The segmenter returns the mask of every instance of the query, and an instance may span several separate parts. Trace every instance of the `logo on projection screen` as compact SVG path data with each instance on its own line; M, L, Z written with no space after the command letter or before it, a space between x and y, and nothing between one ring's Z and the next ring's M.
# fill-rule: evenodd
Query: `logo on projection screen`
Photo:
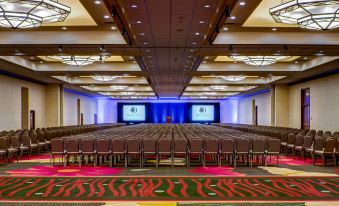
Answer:
M214 105L193 105L192 108L192 121L214 121Z
M126 121L145 121L146 119L145 109L145 105L123 105L123 120Z

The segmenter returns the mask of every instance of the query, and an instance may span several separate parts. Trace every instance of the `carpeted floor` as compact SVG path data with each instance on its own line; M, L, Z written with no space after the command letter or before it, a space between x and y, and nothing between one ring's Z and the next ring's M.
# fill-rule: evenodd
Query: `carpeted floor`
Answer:
M273 205L310 206L339 205L339 169L333 166L325 167L321 166L321 161L315 167L309 158L305 161L297 158L282 156L278 166L275 159L266 167L258 165L251 167L239 165L235 168L228 166L219 167L215 166L202 167L197 165L190 168L184 167L182 159L177 159L175 168L170 167L166 159L162 161L162 165L158 168L152 166L153 162L149 161L148 166L143 168L135 167L117 167L109 168L107 164L94 167L90 163L79 168L76 163L64 168L60 163L52 167L48 154L21 159L18 163L14 162L10 164L0 166L0 206L24 205L49 206L53 205L72 206L102 205L111 206L207 206L250 206Z
M222 200L233 201L240 201L245 199L248 201L284 201L321 200L332 201L339 200L339 177L203 177L139 177L94 177L8 177L0 177L0 200L18 200L23 201L27 200L58 201L101 201L151 200L166 201L170 200L181 201L187 201L191 200L198 201L218 201Z

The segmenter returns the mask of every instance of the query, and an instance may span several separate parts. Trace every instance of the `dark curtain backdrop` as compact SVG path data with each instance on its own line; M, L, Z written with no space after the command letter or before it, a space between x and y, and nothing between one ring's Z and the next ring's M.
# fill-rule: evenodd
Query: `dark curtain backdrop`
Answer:
M156 123L166 123L166 117L171 115L172 119L172 123L183 123L187 122L187 104L185 103L151 103L150 107L150 111L149 115L150 115L151 122Z

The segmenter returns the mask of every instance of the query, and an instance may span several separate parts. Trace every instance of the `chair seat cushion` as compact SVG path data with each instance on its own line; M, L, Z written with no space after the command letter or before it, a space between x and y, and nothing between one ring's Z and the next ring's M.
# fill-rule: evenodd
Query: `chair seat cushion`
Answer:
M313 148L306 148L305 151L308 152L313 152Z
M301 150L302 148L302 146L295 146L296 151L297 150Z
M294 145L292 144L287 144L287 147L290 148L294 148Z
M38 147L38 144L31 144L30 147L33 148Z
M282 147L283 146L286 146L287 144L287 142L281 142Z
M0 150L0 154L6 154L6 151L2 150Z
M28 150L30 148L26 146L22 146L21 145L20 150Z
M314 153L317 154L324 154L324 151L322 150L315 150Z
M15 148L8 148L8 152L10 153L17 152L19 150Z

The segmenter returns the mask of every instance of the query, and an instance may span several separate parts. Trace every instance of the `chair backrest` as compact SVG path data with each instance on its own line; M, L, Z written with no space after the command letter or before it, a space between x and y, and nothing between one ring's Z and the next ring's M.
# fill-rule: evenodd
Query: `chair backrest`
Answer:
M191 153L201 153L203 148L203 141L200 139L191 139L190 142L190 149Z
M96 142L96 149L97 153L106 153L106 154L110 153L111 149L111 141L108 139L98 139ZM117 144L116 146L118 146Z
M254 139L252 142L252 152L260 153L264 153L265 151L265 140L263 139Z
M143 151L147 153L155 153L157 150L157 140L155 139L145 139L141 142L143 142Z
M93 139L82 139L81 142L81 151L84 153L94 153L95 143Z
M0 137L0 150L7 150L8 146L7 148L6 138L4 137Z
M313 144L314 140L314 137L310 136L304 136L303 147L306 148L311 148Z
M21 144L20 143L19 136L15 135L14 135L9 138L10 142L10 146L15 147L20 147Z
M329 131L326 131L324 134L325 139L330 138L332 135L333 134Z
M172 140L170 139L161 139L157 142L159 142L158 146L160 154L161 153L170 153L171 151L172 145L173 147L172 142Z
M124 153L126 148L125 144L125 140L121 139L112 139L112 152L115 153Z
M63 153L64 151L64 140L61 138L57 138L59 139L52 139L51 142L51 150L52 154L55 153Z
M233 153L234 149L234 140L232 139L222 139L220 142L220 149L222 153Z
M238 152L242 152L242 153L250 151L249 150L249 140L247 139L238 139L236 142L236 151Z
M270 153L280 153L281 146L280 142L281 144L280 140L276 139L270 139L268 140L268 144L267 151Z
M325 141L324 152L327 153L333 153L336 146L336 140L333 138L329 138Z
M281 136L281 142L287 142L288 136L288 134L286 133L282 133Z
M66 145L65 143L67 153L78 153L79 151L79 140L77 139L69 138L71 139L66 139Z
M38 144L39 142L38 138L37 137L36 131L33 129L32 128L29 132L29 134L32 144Z
M316 136L323 136L323 131L322 130L318 130L316 133Z
M206 139L205 142L205 152L210 153L218 153L219 147L219 141L216 139Z
M186 153L187 151L187 140L183 139L176 139L174 142L174 152L181 153Z
M289 134L288 137L287 144L294 144L295 143L295 139L296 135L294 134Z
M324 146L325 140L325 138L323 137L318 137L320 136L316 137L315 136L314 145L314 150L322 150Z
M21 136L22 144L24 146L30 146L31 144L31 140L29 136L25 134Z
M295 146L302 146L304 141L304 137L306 136L298 135L297 134L295 141Z
M127 152L130 153L139 153L140 151L140 143L138 139L131 139L127 140Z

